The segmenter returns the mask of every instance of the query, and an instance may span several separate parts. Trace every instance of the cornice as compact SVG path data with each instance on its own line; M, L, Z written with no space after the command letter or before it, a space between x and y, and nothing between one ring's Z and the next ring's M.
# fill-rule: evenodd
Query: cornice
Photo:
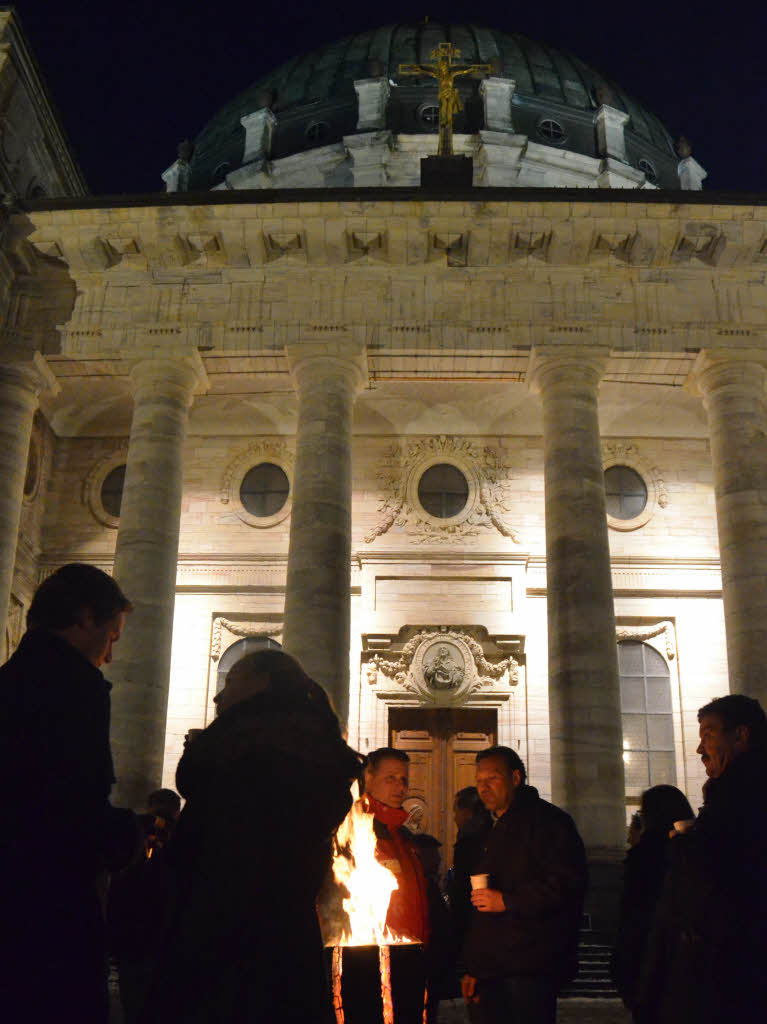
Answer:
M16 216L31 226L29 240L43 256L64 260L75 275L125 274L156 280L156 275L260 268L347 267L350 273L394 267L425 266L455 270L546 266L567 268L585 266L622 271L647 268L709 272L728 269L767 267L767 207L689 206L587 201L503 202L477 196L473 202L427 200L354 202L343 201L176 206L170 218L165 204L128 210L118 208L33 210Z

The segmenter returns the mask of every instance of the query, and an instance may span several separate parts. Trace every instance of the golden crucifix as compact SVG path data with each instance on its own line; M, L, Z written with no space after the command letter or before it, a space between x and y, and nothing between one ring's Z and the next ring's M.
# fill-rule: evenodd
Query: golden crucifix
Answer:
M454 63L454 59L460 57L460 51L449 42L442 42L431 53L433 64L399 64L399 73L403 75L425 75L436 79L439 86L439 133L438 156L453 156L453 117L463 108L454 82L458 76L472 74L492 74L493 66L484 64L468 65L459 65Z

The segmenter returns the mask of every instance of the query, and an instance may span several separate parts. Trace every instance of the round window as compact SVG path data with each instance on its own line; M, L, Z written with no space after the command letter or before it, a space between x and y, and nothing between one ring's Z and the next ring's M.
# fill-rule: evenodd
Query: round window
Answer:
M439 106L432 104L423 104L419 110L419 116L421 121L430 128L436 128L439 124Z
M614 465L607 469L604 474L607 509L607 514L618 520L631 520L641 515L647 505L648 495L646 484L640 475L633 469L624 465Z
M126 466L122 464L109 471L102 484L100 493L101 503L105 511L114 518L118 518L120 514L125 478Z
M330 130L329 126L326 122L320 121L314 121L309 124L305 133L307 141L312 145L318 145L323 142L328 138Z
M459 514L465 507L468 499L469 489L467 479L457 467L445 462L430 466L423 474L418 483L418 498L424 510L432 516L443 519L451 518Z
M265 462L253 467L245 474L240 486L240 499L246 511L257 518L267 518L276 514L285 506L289 492L289 480L283 469L274 463Z
M212 180L213 186L222 183L225 179L227 175L231 170L231 165L227 161L218 165L213 171Z
M644 173L646 178L649 183L653 184L657 184L657 173L655 168L649 160L643 158L638 161L638 169Z
M558 121L548 118L540 120L537 127L538 134L552 144L562 144L567 136L564 128Z

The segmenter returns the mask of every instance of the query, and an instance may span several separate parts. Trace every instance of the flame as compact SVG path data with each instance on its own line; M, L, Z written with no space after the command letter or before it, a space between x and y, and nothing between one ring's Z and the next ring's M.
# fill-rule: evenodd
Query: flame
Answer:
M360 799L356 781L351 788L353 800L352 808L338 829L333 864L333 874L337 884L345 888L349 895L343 899L343 909L349 921L344 924L342 937L336 944L345 946L382 945L412 943L411 939L393 934L386 926L386 918L392 893L399 887L394 872L376 859L376 838L373 825L374 817L364 797Z

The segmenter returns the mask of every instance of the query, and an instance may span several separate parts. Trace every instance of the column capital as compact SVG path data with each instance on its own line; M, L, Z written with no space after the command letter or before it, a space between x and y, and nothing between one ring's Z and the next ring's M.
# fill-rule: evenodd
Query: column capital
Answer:
M767 380L767 367L763 351L754 349L734 351L728 350L703 349L698 355L686 382L687 389L705 400L713 392L723 388L739 390L745 394L754 394L764 397Z
M21 353L3 352L0 362L0 379L9 384L13 384L20 389L28 391L35 406L40 392L47 391L54 395L60 391L60 386L54 374L44 357L38 350L32 353L25 352Z
M187 393L189 403L194 395L204 393L208 390L208 379L200 354L196 351L177 356L169 355L150 355L136 360L132 363L129 374L135 395L146 389L166 390L168 394Z
M527 374L528 385L531 390L539 394L550 387L561 386L571 386L575 383L580 382L591 386L596 390L603 375L610 352L608 346L591 346L555 344L535 347L531 353Z
M288 344L285 349L290 371L299 390L308 381L321 372L324 377L330 372L347 381L356 395L368 382L368 368L366 351L363 346L349 341L308 341L310 342Z

